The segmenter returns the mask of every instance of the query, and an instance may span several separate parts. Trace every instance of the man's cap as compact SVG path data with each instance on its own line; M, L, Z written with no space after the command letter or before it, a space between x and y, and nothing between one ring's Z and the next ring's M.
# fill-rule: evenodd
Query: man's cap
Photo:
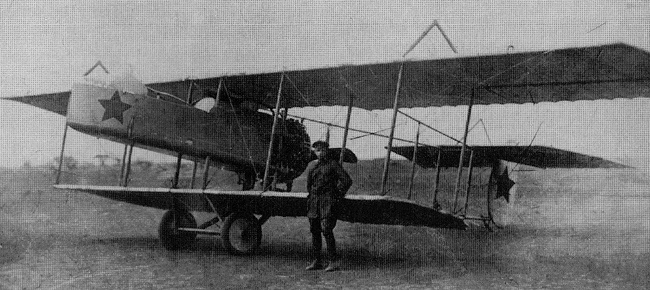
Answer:
M315 142L314 142L312 146L314 148L329 148L329 144L325 141L320 140Z

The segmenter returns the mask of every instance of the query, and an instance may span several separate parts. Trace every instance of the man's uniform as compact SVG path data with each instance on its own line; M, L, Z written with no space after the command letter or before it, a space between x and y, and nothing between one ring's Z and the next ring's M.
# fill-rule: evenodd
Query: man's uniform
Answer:
M328 259L332 264L337 261L336 247L333 232L337 219L337 206L339 202L343 197L352 184L352 180L339 163L326 157L324 160L319 160L315 166L309 171L307 179L308 201L308 215L312 237L313 250L312 254L317 264L321 262L321 252L322 244L321 233L325 238L327 247Z

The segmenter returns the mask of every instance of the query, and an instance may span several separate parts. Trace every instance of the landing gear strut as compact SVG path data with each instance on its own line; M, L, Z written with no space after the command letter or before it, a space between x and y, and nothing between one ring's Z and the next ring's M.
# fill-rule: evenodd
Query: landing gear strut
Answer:
M186 249L193 243L196 238L197 234L217 235L221 235L223 245L229 253L236 255L246 255L254 253L259 247L261 243L262 233L261 225L271 216L264 216L259 220L251 213L236 212L229 214L221 226L221 232L205 229L213 225L219 226L219 217L215 218L197 227L197 222L191 213L184 209L168 210L163 216L159 228L159 237L162 245L168 250L175 250Z

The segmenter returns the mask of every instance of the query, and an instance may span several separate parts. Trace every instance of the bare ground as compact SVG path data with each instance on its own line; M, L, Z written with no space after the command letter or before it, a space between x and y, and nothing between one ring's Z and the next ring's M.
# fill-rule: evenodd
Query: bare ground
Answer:
M44 169L0 170L0 289L96 289L117 288L154 289L212 289L269 288L273 289L374 288L525 289L551 288L646 289L650 286L650 182L637 172L622 170L550 170L523 174L515 201L509 205L501 204L499 220L506 226L493 233L478 227L465 231L393 226L362 225L340 222L335 231L344 263L342 272L304 272L310 240L305 218L272 218L263 227L264 235L260 252L251 256L234 256L227 254L218 238L202 237L188 250L170 253L161 247L157 239L157 226L163 211L125 204L93 196L56 190L51 187L51 174Z

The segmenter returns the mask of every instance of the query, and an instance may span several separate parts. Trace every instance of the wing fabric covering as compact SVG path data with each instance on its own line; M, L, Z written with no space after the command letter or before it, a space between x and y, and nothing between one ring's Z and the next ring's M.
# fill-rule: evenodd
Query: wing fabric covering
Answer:
M399 102L400 107L455 106L468 104L472 88L476 88L475 104L530 103L644 97L650 96L650 53L622 43L607 45L546 51L431 60L409 61L405 63L402 85L403 89ZM283 88L283 106L289 107L326 106L347 106L349 93L355 94L354 106L368 110L392 108L400 62L356 65L285 72L289 84ZM273 105L278 86L281 75L277 73L225 76L224 81L229 93ZM161 90L173 90L181 95L188 90L179 83L151 84ZM203 86L216 87L220 78L199 80Z
M443 59L409 61L405 63L399 107L455 106L468 104L472 89L476 89L474 104L514 104L548 102L645 97L650 96L650 53L625 44L610 44L598 46L531 52ZM283 87L283 107L347 106L350 94L355 95L354 106L368 110L392 108L393 100L400 62L367 64L287 71L287 85ZM254 72L235 75L225 75L188 81L184 78L180 80L146 84L148 87L186 99L191 82L198 88L216 91L221 78L227 95L269 105L275 104L281 71L265 73ZM54 94L12 98L8 99L31 104L64 115L68 92ZM46 99L51 101L34 101L34 99ZM191 96L197 100L202 96ZM198 94L202 90L192 90Z
M211 208L207 202L206 197L218 208L228 208L232 211L246 211L263 215L292 217L306 216L307 210L307 192L220 191L216 190L182 189L152 188L133 188L110 186L56 185L55 188L85 192L111 199L143 206L164 209L170 209L172 196L178 198L189 210L210 212ZM347 195L342 202L340 220L351 222L393 225L424 226L436 228L444 228L465 229L466 225L461 219L445 212L436 210L409 200L386 196L370 195Z
M628 166L597 157L586 155L565 150L542 146L471 146L471 150L474 150L473 166L480 167L491 167L495 161L501 160L542 168L630 168ZM424 168L435 168L439 150L441 153L441 167L457 167L460 156L461 146L440 146L436 147L423 145L418 147L416 154L416 164ZM414 146L399 146L392 147L392 151L409 159L412 160Z

